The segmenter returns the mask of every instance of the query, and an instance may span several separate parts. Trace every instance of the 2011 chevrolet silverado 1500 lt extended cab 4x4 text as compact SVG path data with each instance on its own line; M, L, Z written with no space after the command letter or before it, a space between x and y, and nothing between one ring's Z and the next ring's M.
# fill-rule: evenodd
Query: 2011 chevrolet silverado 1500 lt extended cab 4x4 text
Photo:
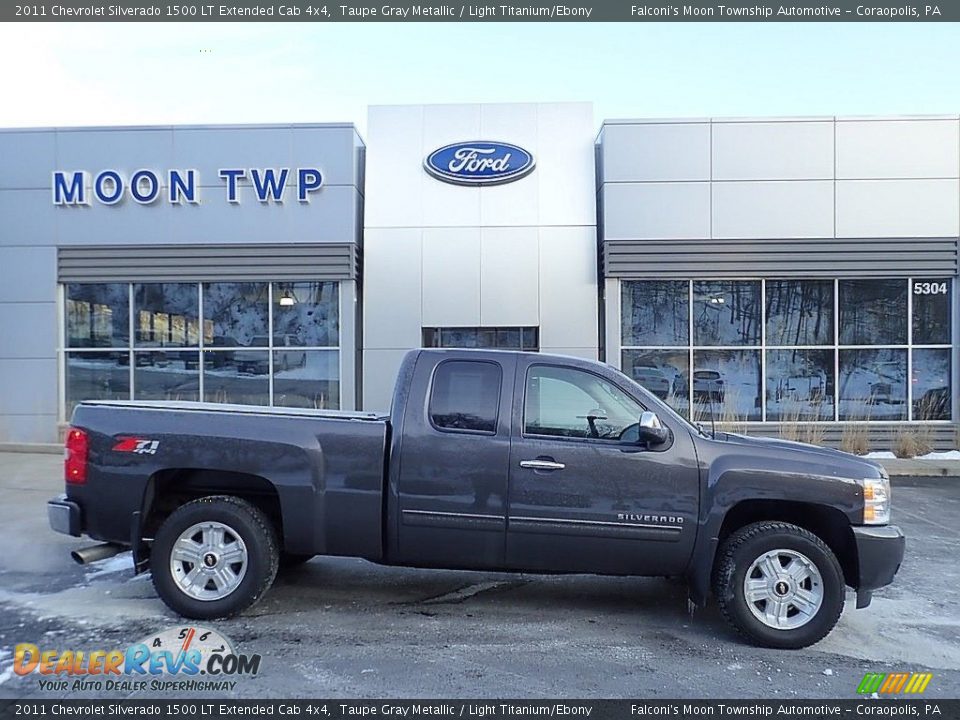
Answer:
M66 441L66 493L47 504L53 529L111 543L75 552L81 560L131 547L136 572L149 568L159 596L180 615L201 620L234 615L255 603L269 588L280 565L320 554L358 557L390 565L506 571L685 577L693 603L705 604L711 590L727 619L755 643L795 649L818 641L834 627L843 609L846 585L856 589L858 608L869 605L872 591L891 582L903 558L905 539L889 522L889 478L879 465L842 452L784 441L703 432L614 368L594 361L530 353L471 350L414 350L403 359L389 415L191 403L85 402L76 407Z

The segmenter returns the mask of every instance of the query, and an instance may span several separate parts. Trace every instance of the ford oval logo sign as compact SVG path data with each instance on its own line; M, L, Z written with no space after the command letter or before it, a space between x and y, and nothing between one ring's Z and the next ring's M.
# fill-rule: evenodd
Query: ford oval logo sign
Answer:
M427 156L424 162L425 169L436 178L452 184L483 186L506 183L522 178L534 169L534 160L532 154L520 147L507 143L484 141L456 143L444 146L434 151Z

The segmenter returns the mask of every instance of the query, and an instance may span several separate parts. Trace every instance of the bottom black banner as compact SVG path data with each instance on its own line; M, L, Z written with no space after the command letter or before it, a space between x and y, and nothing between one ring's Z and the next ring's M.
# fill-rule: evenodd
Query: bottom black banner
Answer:
M635 718L832 718L862 717L879 718L941 718L945 720L960 718L960 700L865 700L731 700L713 701L681 700L471 700L467 701L431 700L239 700L193 699L181 702L169 700L0 700L0 720L12 718L88 718L145 717L182 720L232 718L292 717L307 720L382 720L432 718L466 718L470 720L518 720L524 717L603 720Z

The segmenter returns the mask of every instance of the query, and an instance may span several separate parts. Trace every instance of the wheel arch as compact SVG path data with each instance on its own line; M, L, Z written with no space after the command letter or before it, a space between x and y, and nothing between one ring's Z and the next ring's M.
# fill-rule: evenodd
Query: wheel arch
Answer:
M274 527L282 548L284 541L284 527L280 496L276 486L268 479L259 475L241 472L195 468L172 468L159 471L150 476L146 487L141 515L141 537L145 539L153 538L163 521L176 509L186 503L201 497L219 495L230 495L246 500L263 512Z
M842 511L827 505L795 501L767 500L743 500L731 508L725 516L718 535L718 546L722 544L731 533L749 524L760 521L779 521L796 525L809 531L824 541L837 557L844 574L846 585L855 586L858 576L857 550L852 528L847 517Z
M732 506L724 515L715 539L711 543L711 551L691 566L688 576L692 601L703 605L710 593L711 577L721 545L736 530L756 522L766 521L790 523L807 530L821 539L835 555L843 572L844 582L849 586L856 586L859 575L859 568L856 544L849 518L842 510L828 505L791 500L771 499L744 499Z

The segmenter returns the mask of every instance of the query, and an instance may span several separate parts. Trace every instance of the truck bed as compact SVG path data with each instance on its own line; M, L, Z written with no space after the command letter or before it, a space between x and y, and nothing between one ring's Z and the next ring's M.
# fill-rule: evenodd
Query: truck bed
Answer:
M387 414L190 402L144 401L84 401L77 406L71 424L89 433L91 471L85 484L67 486L67 496L84 507L84 531L95 539L129 543L132 510L148 514L154 494L182 484L229 494L237 483L265 480L275 492L283 518L284 547L291 553L349 555L378 560L382 555L384 466L389 422Z

